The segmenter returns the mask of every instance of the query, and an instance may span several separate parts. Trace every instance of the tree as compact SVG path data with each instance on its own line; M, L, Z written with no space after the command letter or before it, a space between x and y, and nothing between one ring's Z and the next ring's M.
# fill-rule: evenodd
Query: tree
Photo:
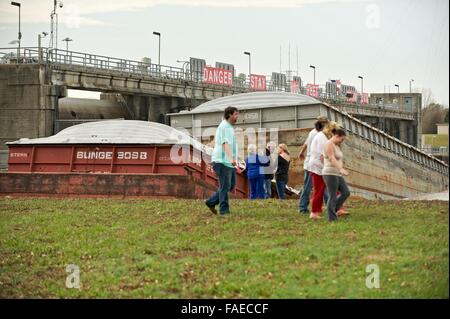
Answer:
M435 100L432 92L431 89L427 88L423 88L421 92L422 94L422 105L424 109L430 105L435 103Z
M437 103L431 103L422 110L422 134L437 134L437 129L436 124L445 122L446 120L448 124L448 109L442 105Z

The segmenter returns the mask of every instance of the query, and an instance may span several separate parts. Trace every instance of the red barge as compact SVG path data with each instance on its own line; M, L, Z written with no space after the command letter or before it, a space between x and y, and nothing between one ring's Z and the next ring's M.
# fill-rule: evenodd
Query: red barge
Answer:
M144 121L118 120L109 120L76 125L65 129L53 136L34 139L22 139L8 143L9 151L8 172L0 174L0 193L4 195L76 197L146 197L169 198L207 198L217 187L218 181L210 163L210 156L212 149L202 144L183 132L162 124ZM245 173L238 173L236 187L232 193L233 198L248 198L248 183Z

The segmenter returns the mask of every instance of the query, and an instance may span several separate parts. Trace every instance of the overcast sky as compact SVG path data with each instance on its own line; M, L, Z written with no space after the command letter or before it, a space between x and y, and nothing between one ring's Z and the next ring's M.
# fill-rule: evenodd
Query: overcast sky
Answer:
M282 48L282 71L288 70L288 47L291 46L291 70L297 71L296 48L299 52L299 73L305 82L312 83L314 74L308 65L312 64L317 67L316 82L323 84L329 79L341 79L342 83L360 87L359 75L364 76L364 92L397 91L393 84L400 84L400 91L409 91L409 79L414 79L412 90L431 89L437 102L449 105L449 2L445 0L393 0L387 1L315 0L193 0L189 1L175 0L111 0L107 1L77 0L64 0L64 7L59 10L59 40L70 36L74 41L70 43L70 50L138 60L145 56L157 63L158 39L151 33L156 30L162 34L161 64L178 65L175 60L186 60L190 57L204 58L211 66L217 61L234 64L237 72L248 73L248 58L242 51L250 51L252 55L252 74L269 74L280 71L280 44ZM37 33L50 30L50 14L54 0L18 0L22 5L22 46L37 46ZM0 47L8 47L8 42L17 38L18 9L10 5L10 1L0 0ZM65 47L65 43L60 41L59 47Z

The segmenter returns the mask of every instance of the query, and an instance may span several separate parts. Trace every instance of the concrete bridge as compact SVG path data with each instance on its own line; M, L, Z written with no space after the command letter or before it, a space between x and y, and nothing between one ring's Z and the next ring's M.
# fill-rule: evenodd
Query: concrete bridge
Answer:
M251 91L249 81L241 77L234 77L231 86L202 83L202 71L129 60L77 52L39 48L23 48L18 61L12 56L0 65L0 149L6 149L5 142L24 137L32 138L50 136L58 131L58 100L67 96L67 89L97 91L105 93L104 98L114 99L123 105L127 119L145 120L159 122L166 122L166 114L194 108L204 102L224 96ZM417 135L420 130L420 117L415 109L407 110L400 108L382 107L378 104L368 104L348 103L345 97L331 97L322 91L317 98L361 119L412 145L418 145ZM269 78L267 84L267 91L291 91L291 85L289 81L282 86ZM300 87L299 93L305 93L306 88ZM1 54L6 49L0 49Z

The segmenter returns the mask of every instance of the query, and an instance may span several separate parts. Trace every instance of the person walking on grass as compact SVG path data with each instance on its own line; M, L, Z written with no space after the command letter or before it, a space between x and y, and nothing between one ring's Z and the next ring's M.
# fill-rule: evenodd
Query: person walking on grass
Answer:
M245 165L246 169L250 187L250 199L265 199L264 182L264 176L262 173L262 166L268 166L269 163L264 163L266 164L261 163L261 159L257 152L257 147L253 144L248 145L248 156L245 160Z
M312 178L308 167L308 163L311 156L311 144L314 138L318 132L322 131L329 121L327 117L322 116L317 118L317 120L314 125L315 128L309 132L308 136L299 153L299 159L305 161L303 166L304 170L304 184L302 192L299 201L299 212L301 213L308 214L309 212L308 205L309 207L311 188L312 190Z
M310 218L315 219L321 218L323 202L324 202L324 196L326 187L322 177L323 164L323 152L325 145L328 141L329 137L331 137L331 130L337 127L337 122L329 122L325 128L321 131L317 133L313 140L311 144L311 153L310 158L308 162L308 167L311 177L313 188L313 194L311 208Z
M325 145L323 154L324 160L324 166L322 171L322 175L327 188L328 196L327 209L329 221L335 221L339 215L338 211L343 205L346 200L350 195L349 189L343 176L347 176L348 172L343 168L343 153L340 147L346 136L345 128L340 127L332 129L332 136L329 141Z
M290 154L286 144L279 144L277 149L278 153L277 168L275 175L276 187L279 199L283 200L286 199L285 190L288 180L288 175L290 163Z
M236 181L236 170L237 164L238 146L234 132L233 126L237 121L239 115L238 108L229 106L224 111L224 118L218 127L215 134L215 144L211 159L213 169L217 176L219 184L218 189L212 196L205 201L205 203L212 213L217 214L216 205L219 205L221 217L230 213L228 193L235 187Z

